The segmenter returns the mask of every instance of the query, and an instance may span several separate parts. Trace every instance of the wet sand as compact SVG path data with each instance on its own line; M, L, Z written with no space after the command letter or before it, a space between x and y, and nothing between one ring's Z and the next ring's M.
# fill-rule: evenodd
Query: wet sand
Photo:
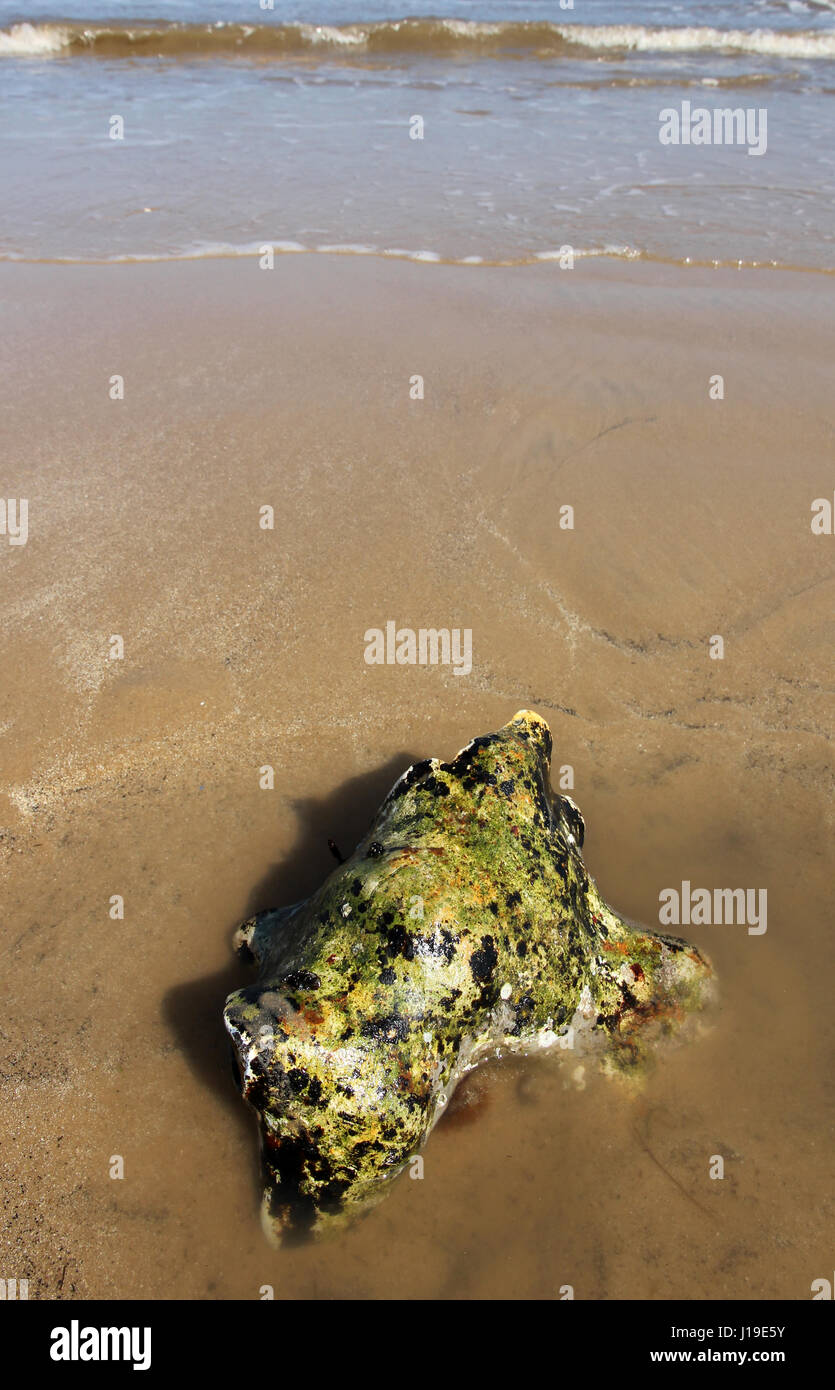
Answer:
M3 1016L0 1022L0 1273L30 1280L30 1297L256 1298L265 1284L280 1298L555 1298L570 1284L577 1298L805 1298L832 1266L832 605L835 540L810 532L811 500L832 494L831 386L833 282L828 276L587 264L499 271L300 255L261 272L253 260L80 268L0 264L3 496L29 498L29 543L14 548L0 535L0 599L5 639L0 716ZM252 910L296 900L330 871L329 836L348 852L396 775L415 757L446 756L527 706L552 724L555 768L570 763L586 825L586 864L621 913L657 926L659 892L689 879L694 886L767 888L768 932L754 937L741 925L680 928L713 958L723 1001L707 1037L662 1056L642 1095L553 1058L496 1063L479 1073L424 1149L425 1179L402 1177L384 1203L349 1233L319 1246L273 1252L260 1234L256 1125L234 1089L220 1014L225 994L249 977L231 953L232 929ZM363 633L388 622L473 629L473 670L365 665ZM723 374L725 400L709 400L708 379ZM259 789L258 769L274 766L275 790ZM575 507L575 530L559 529L562 504ZM124 376L125 400L108 399L112 375ZM124 638L124 660L109 660L111 634ZM275 507L274 530L259 529L261 506ZM713 634L725 637L724 660L707 655ZM425 400L409 399L414 374L425 377ZM112 894L124 897L124 921L109 918ZM124 1180L109 1177L111 1155L124 1156ZM725 1157L725 1179L708 1177L715 1154Z

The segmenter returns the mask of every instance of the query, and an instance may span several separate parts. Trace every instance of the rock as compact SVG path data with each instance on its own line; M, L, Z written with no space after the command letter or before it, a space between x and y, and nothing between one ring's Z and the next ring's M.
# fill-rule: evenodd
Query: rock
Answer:
M679 939L630 927L602 901L581 859L584 823L575 803L549 789L551 734L543 718L523 710L497 733L474 739L450 764L428 759L413 766L397 781L353 855L306 902L260 914L238 929L237 944L259 964L257 983L230 995L224 1011L244 1095L259 1115L265 1182L263 1221L270 1237L325 1231L374 1204L427 1138L463 1074L491 1054L570 1048L575 1056L597 1051L605 1068L623 1075L639 1075L655 1040L673 1033L713 995L712 968L700 952Z

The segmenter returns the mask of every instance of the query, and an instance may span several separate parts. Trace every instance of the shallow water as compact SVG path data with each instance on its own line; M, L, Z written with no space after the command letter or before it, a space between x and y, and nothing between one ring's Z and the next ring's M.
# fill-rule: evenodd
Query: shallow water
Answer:
M344 0L263 10L257 5L140 5L142 24L102 1L21 12L0 3L0 118L4 130L0 254L8 258L90 260L253 253L266 243L285 249L333 246L461 260L526 261L569 247L580 253L835 269L835 12L829 3L734 0L674 5L642 0L627 11L610 0L579 0L570 11L533 0L514 6L454 3L445 7L446 24L412 18L435 7L369 4L358 10ZM751 133L743 143L662 145L660 112L704 109L750 109ZM124 139L111 139L113 116L124 121ZM411 139L415 115L423 121L423 139Z

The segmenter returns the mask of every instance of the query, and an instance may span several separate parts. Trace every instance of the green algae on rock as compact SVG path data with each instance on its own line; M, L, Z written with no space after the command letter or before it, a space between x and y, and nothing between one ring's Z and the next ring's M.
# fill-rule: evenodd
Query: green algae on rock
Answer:
M545 720L523 710L496 733L474 739L451 763L427 760L408 768L392 789L353 855L307 901L253 917L237 931L237 945L260 966L256 984L229 995L224 1012L245 1097L259 1114L265 1184L263 1214L267 1235L325 1231L375 1203L430 1133L462 1075L499 1050L523 1052L570 1045L576 1055L595 1048L609 1069L633 1075L647 1058L651 1040L671 1034L712 995L712 968L698 950L679 939L630 927L602 901L582 862L583 820L573 801L550 790L551 735Z

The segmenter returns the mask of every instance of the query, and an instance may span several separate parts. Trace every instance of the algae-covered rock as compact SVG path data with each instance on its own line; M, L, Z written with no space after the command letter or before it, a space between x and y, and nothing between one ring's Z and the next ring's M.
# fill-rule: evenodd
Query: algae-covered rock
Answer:
M608 1068L628 1073L638 1070L653 1039L672 1032L711 995L712 968L699 951L681 940L629 926L602 901L582 862L583 820L573 801L549 789L551 734L544 719L524 710L496 733L475 739L450 763L428 760L414 765L397 781L353 855L304 903L260 914L240 927L236 941L259 964L258 982L229 996L223 1016L235 1050L243 1093L260 1117L265 1182L263 1218L268 1234L325 1230L373 1204L429 1135L462 1075L497 1050L531 1051L555 1047L600 1051Z

